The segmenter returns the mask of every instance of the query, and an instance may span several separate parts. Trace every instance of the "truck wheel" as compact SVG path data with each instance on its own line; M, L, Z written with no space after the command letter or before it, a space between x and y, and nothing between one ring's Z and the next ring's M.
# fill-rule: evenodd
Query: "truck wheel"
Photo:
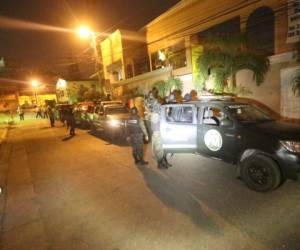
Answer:
M281 173L279 167L276 162L269 157L265 156L261 154L256 154L249 157L244 160L241 164L241 176L246 185L251 189L260 192L267 192L273 190L278 187L281 182L282 178Z
M92 133L95 134L96 134L97 130L95 125L93 124L91 124L90 128Z

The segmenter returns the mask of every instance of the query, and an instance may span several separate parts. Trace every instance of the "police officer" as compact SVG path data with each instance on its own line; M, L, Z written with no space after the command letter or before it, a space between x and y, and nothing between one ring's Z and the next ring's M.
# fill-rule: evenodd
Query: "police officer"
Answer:
M67 127L69 130L69 132L70 136L74 136L75 134L75 129L76 123L73 111L72 107L71 109L70 107L67 111L66 119L67 123Z
M152 151L157 162L157 167L161 169L167 169L167 168L172 166L172 165L168 163L163 147L162 139L160 131L160 106L161 106L157 99L153 99L152 103L151 104L152 108L151 109L151 120L152 140L151 138L152 144Z
M51 127L54 127L55 123L55 114L54 110L50 105L48 108L48 115L50 122Z
M131 144L132 149L132 153L136 164L141 165L145 165L149 163L144 160L144 146L143 135L145 136L145 140L148 141L148 134L143 120L139 117L137 108L133 107L130 111L131 114L129 119L127 122L127 127L126 127L128 138Z

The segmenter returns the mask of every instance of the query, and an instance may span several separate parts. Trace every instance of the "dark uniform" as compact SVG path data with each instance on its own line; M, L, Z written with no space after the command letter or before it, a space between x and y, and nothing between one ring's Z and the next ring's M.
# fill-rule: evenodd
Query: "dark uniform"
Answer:
M131 115L128 121L127 122L127 126L126 128L128 137L130 138L130 141L132 149L132 154L134 158L136 164L144 165L149 163L145 161L144 160L144 145L143 136L144 134L147 141L148 137L147 131L145 127L144 122L138 115L138 111L135 107L131 109Z
M55 119L55 114L53 108L49 107L48 110L48 114L50 121L51 128L52 127L54 127Z
M152 137L151 142L152 140L152 151L157 162L157 167L161 169L167 169L167 168L172 166L167 160L166 153L164 152L162 139L160 129L160 103L154 98L151 102L151 112L150 117L151 123Z
M69 130L70 128L69 134L70 132L70 136L74 136L75 134L75 129L76 123L75 118L73 112L74 111L70 108L67 112L66 116L67 126Z

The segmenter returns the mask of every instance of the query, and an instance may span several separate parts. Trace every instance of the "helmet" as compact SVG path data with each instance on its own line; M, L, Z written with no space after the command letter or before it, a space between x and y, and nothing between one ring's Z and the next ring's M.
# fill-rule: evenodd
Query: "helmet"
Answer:
M133 116L134 115L138 114L138 111L136 107L132 107L134 108L131 108L130 112Z

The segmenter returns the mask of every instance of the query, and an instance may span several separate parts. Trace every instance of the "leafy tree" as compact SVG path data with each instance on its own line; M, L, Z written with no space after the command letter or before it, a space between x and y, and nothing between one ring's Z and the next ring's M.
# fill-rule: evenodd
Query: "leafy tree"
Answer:
M175 78L171 77L167 80L160 80L154 83L153 87L156 87L158 91L160 96L163 97L168 96L170 92L174 89L182 90L183 89L183 85L182 81L178 78Z
M253 71L253 78L258 86L263 83L265 76L269 69L270 65L268 57L256 50L249 40L246 34L242 34L236 35L208 36L204 44L203 53L199 56L198 61L199 69L201 77L200 82L203 86L211 74L214 79L214 91L218 93L222 93L225 87L228 87L228 82L231 76L232 80L232 86L234 90L236 87L236 76L237 72L243 69L247 69Z
M83 96L85 101L96 101L100 99L101 97L101 96L100 92L92 89L91 89L87 91L86 91Z
M88 90L88 88L81 84L79 87L79 88L77 92L77 100L80 102L84 101L85 97L84 96L85 94Z

